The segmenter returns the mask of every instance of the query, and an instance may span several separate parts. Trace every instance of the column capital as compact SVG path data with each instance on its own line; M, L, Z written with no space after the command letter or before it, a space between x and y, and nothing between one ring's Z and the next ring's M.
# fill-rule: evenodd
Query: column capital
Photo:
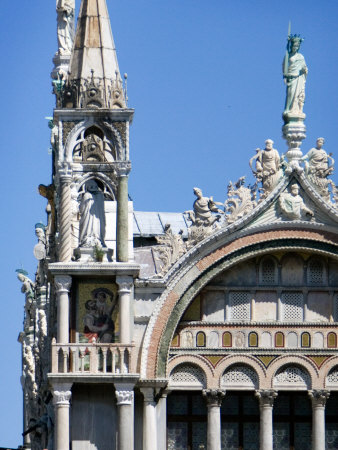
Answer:
M256 390L255 394L256 396L259 400L260 406L264 407L269 406L267 407L272 407L275 399L278 395L277 391L273 390L274 389L270 389L268 390Z
M72 383L55 383L57 384L53 384L53 403L57 406L69 406L72 393L71 392Z
M116 279L116 283L118 284L119 288L119 293L130 293L133 285L133 277L131 276L117 276Z
M117 162L115 166L116 168L118 178L119 177L127 177L129 174L131 170L131 162L129 161L120 161L122 162Z
M203 389L202 394L205 398L207 403L207 406L215 406L220 407L223 399L226 393L226 391L225 390L217 389Z
M72 169L69 162L63 162L62 165L59 170L59 174L61 183L70 183L72 180Z
M147 403L155 403L155 389L151 387L141 387L140 390L144 397L144 402Z
M327 401L330 395L330 392L327 390L309 390L308 393L312 401L313 408L314 407L325 407Z
M57 293L68 293L70 289L72 283L72 279L70 276L64 275L58 275L54 277L54 281Z
M115 393L117 401L117 406L124 405L130 405L133 403L134 397L134 384L126 383L118 383L120 384L115 384Z

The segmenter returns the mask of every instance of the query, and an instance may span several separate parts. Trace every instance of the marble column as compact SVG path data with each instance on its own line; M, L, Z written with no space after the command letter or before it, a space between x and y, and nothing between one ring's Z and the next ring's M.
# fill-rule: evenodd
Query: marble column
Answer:
M157 425L156 408L155 395L154 388L149 387L145 388L140 389L144 397L143 416L143 450L158 450L157 441Z
M120 332L120 343L125 344L130 344L131 340L131 319L130 315L131 295L133 284L133 278L130 276L116 276L116 282L119 287L118 294L119 292L119 296Z
M72 215L71 200L71 193L70 184L72 180L71 172L69 168L65 168L60 171L61 194L60 197L60 220L59 224L60 230L59 243L59 261L64 262L70 261L72 255L71 242L72 238L71 233L71 219Z
M55 440L54 446L55 450L69 450L70 446L70 425L69 421L70 415L70 407L71 391L72 383L58 383L53 385L53 399L55 415L54 442Z
M330 395L329 391L325 390L312 390L308 392L312 402L312 450L325 450L325 408L326 402Z
M117 401L118 413L118 450L134 450L134 409L133 411L134 403L134 396L133 385L126 383L121 384L116 384L115 387L116 391L115 392Z
M273 390L259 390L255 392L257 397L258 397L260 406L260 450L273 450L273 406L274 400L277 396L277 392Z
M172 391L166 389L161 392L160 397L157 404L156 411L156 415L158 427L157 440L158 450L166 450L167 446L167 396Z
M61 343L64 344L69 343L69 293L72 281L72 279L70 276L62 275L57 275L54 280L56 289L57 299L57 343Z
M225 391L217 389L204 389L202 393L206 399L208 411L207 434L207 450L221 450L221 418L220 411L222 400L225 395Z
M130 162L125 162L120 164L118 168L118 178L117 201L117 213L116 236L116 258L118 262L128 262L128 177L131 167L130 168Z

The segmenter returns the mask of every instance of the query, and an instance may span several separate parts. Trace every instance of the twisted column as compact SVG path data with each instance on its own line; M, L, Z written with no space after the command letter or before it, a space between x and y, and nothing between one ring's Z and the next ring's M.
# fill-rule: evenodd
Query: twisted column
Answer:
M273 450L273 404L275 399L278 395L276 391L272 390L259 390L255 392L257 397L258 397L260 406L260 450Z
M312 402L312 450L325 450L325 408L326 402L330 395L329 391L325 390L312 390L308 392Z
M56 289L57 297L57 342L65 344L69 342L69 293L72 281L72 278L69 276L64 275L60 276L55 276L54 280Z
M71 260L71 197L71 193L70 184L72 179L70 171L64 170L60 177L61 185L60 210L60 217L59 248L59 261L66 262Z
M207 435L207 450L221 450L221 423L220 410L222 401L225 395L225 391L217 389L204 389L202 393L206 400L207 404L208 412Z
M53 399L55 415L55 450L69 450L70 446L70 435L69 416L70 407L71 391L72 383L59 383L53 385Z
M125 384L115 384L118 413L118 450L134 450L134 410L133 412L134 398L133 385Z

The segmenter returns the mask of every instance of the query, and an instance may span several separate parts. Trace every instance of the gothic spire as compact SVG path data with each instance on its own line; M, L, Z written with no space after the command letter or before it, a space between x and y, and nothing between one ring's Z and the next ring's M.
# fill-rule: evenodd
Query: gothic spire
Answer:
M80 10L70 64L70 71L68 79L70 84L76 83L79 92L87 92L87 98L81 98L77 95L77 100L72 107L88 107L121 108L126 107L121 77L119 69L113 37L107 7L106 0L82 0Z

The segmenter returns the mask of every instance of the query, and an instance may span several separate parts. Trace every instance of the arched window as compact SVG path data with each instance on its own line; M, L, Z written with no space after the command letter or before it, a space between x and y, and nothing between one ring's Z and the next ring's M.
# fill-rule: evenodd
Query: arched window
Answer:
M308 263L307 272L307 283L310 285L323 285L325 282L325 273L324 264L322 260L318 258L311 258Z
M275 335L275 347L283 347L285 346L284 339L284 334L281 332L277 332Z
M186 386L205 387L206 383L206 378L204 373L202 369L196 365L188 363L183 363L175 367L172 371L169 378L169 384L173 386Z
M232 347L232 336L230 332L224 332L222 338L222 346L225 347Z
M234 365L225 371L223 375L221 380L221 384L222 388L243 389L258 389L258 377L256 372L251 368L245 365Z
M332 332L329 332L327 336L327 347L330 348L336 348L337 346L337 338L336 333Z
M256 332L250 332L249 335L248 344L249 342L249 347L258 347L258 336Z
M206 336L204 332L201 331L196 334L196 347L205 347L206 345Z
M259 279L261 284L266 285L273 285L277 284L278 280L278 276L277 267L276 261L271 257L263 257L260 263Z
M301 347L310 347L311 345L311 338L310 333L306 332L303 332L301 335Z

